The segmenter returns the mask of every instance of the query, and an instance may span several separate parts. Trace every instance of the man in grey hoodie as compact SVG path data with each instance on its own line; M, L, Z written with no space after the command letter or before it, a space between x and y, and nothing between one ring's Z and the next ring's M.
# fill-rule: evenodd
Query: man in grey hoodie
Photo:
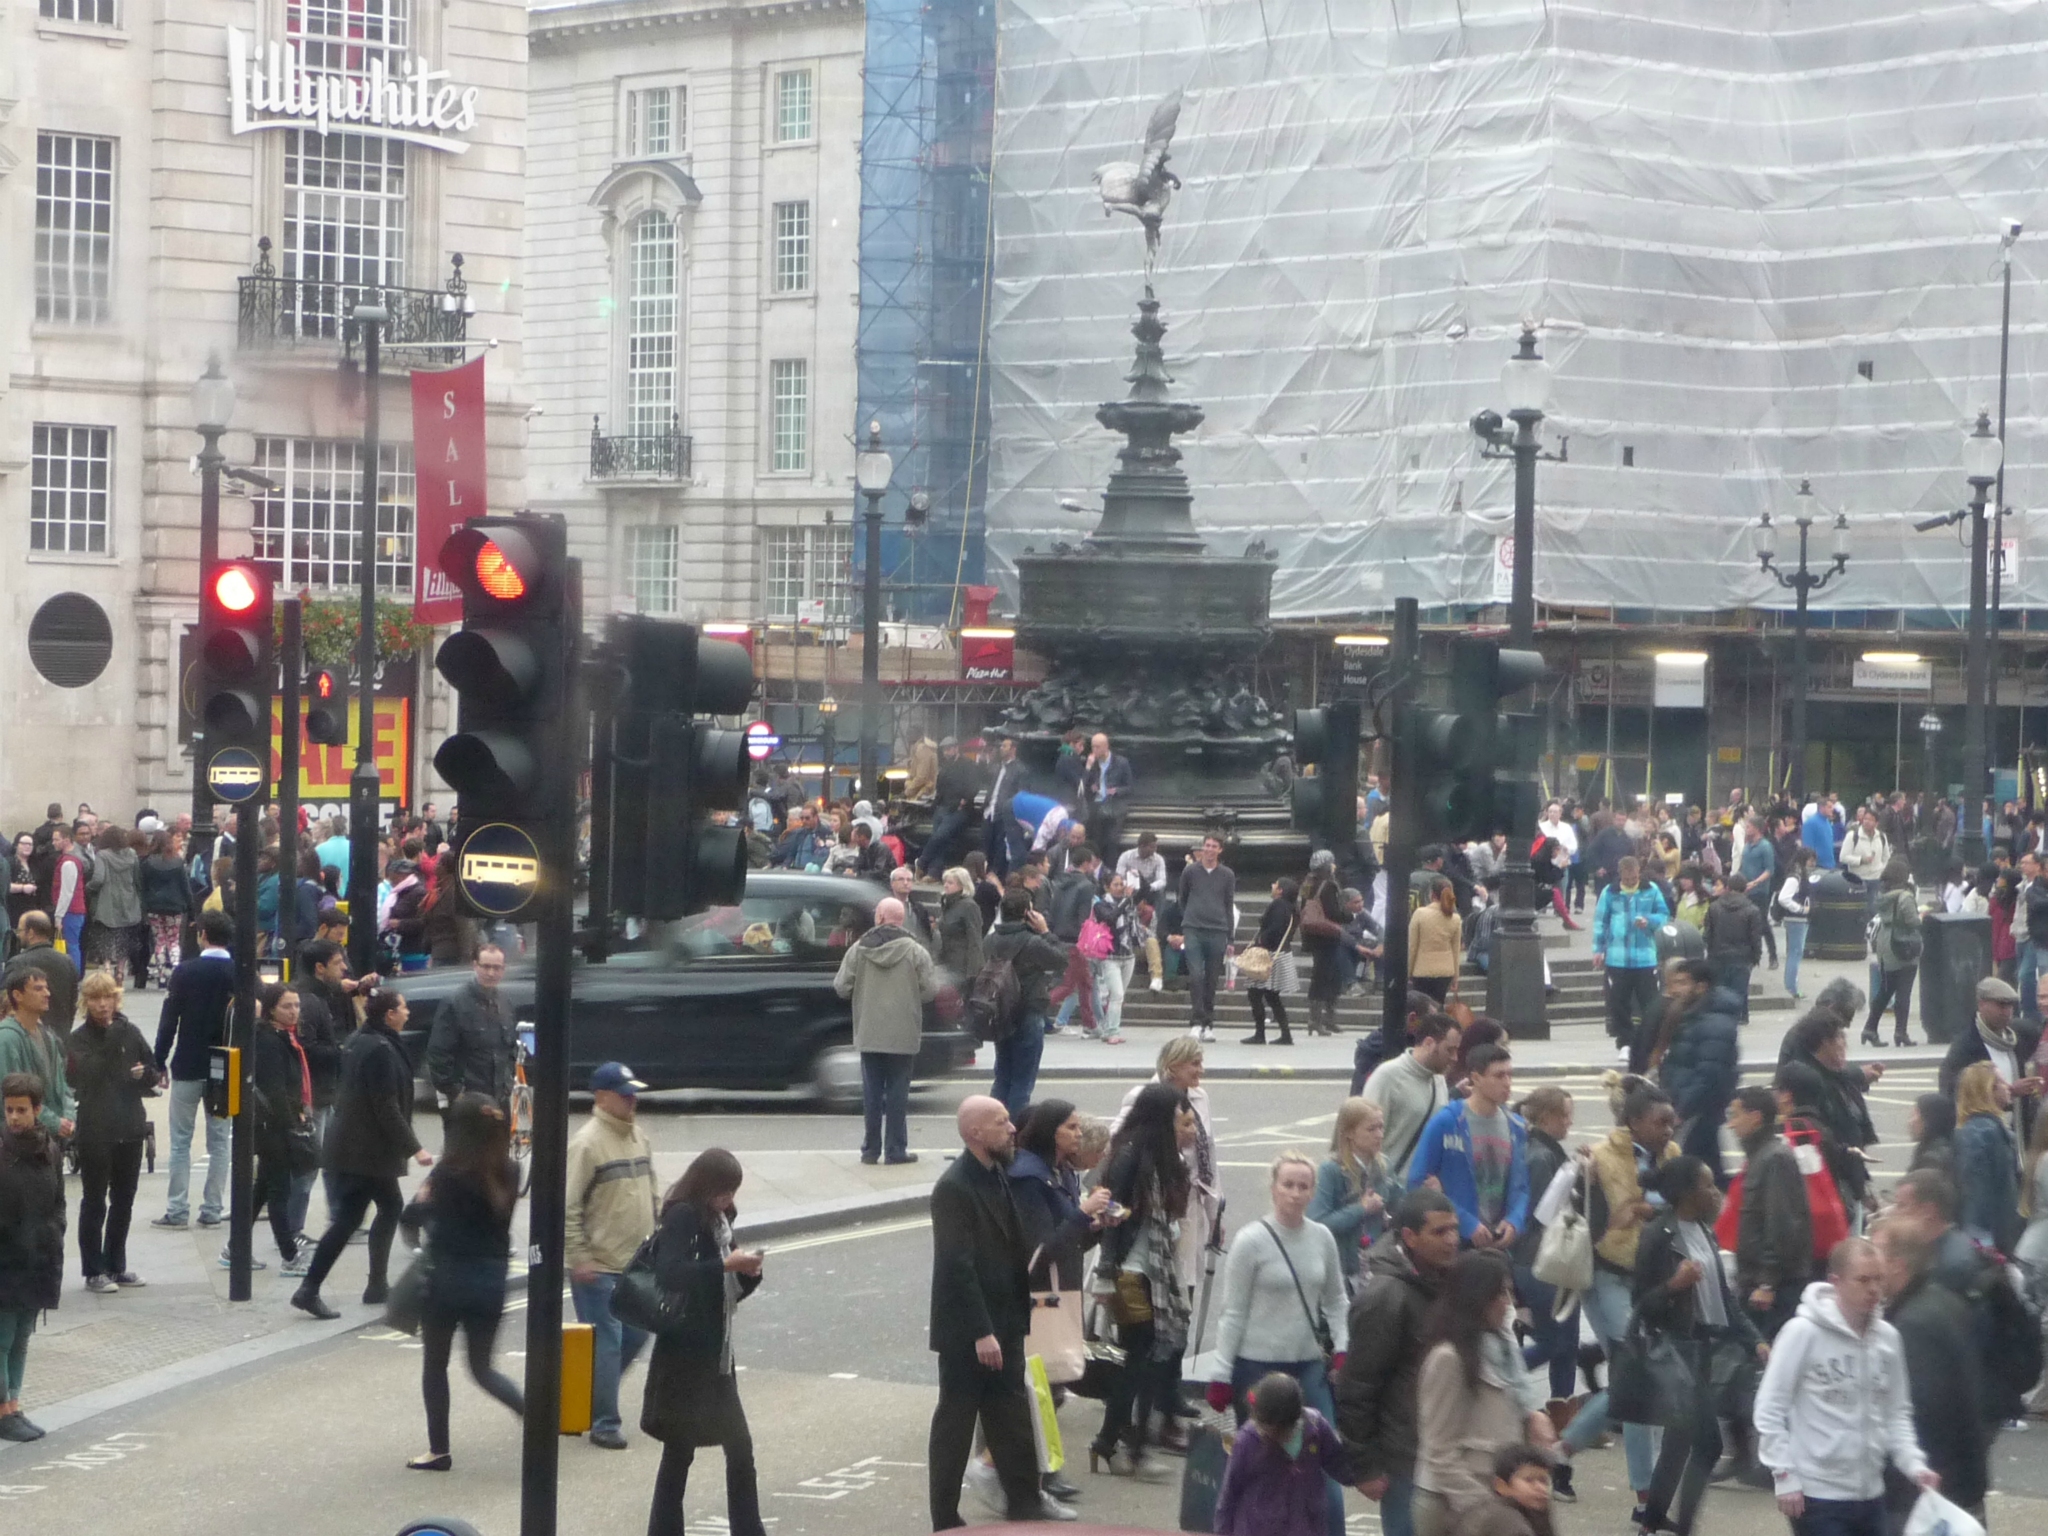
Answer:
M922 1034L923 1006L938 994L938 976L930 951L903 927L906 915L902 902L891 896L876 904L874 927L848 948L834 980L835 992L852 1000L853 1042L861 1057L864 1118L861 1162L903 1164L917 1161L907 1144L907 1092Z

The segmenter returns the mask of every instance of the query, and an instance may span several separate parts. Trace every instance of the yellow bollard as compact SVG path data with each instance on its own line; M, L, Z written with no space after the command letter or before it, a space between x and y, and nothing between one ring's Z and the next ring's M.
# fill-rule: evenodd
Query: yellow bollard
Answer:
M591 1427L594 1365L594 1329L590 1324L568 1323L563 1326L559 1433L566 1435L584 1434Z

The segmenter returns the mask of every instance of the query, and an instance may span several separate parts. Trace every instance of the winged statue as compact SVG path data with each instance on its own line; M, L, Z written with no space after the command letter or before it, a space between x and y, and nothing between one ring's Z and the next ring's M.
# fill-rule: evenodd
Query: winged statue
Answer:
M1169 150L1181 106L1181 93L1177 90L1154 110L1148 122L1142 156L1138 162L1119 161L1102 164L1093 173L1107 217L1121 211L1135 217L1144 226L1146 241L1146 268L1148 279L1156 263L1161 224L1174 191L1182 186L1180 178L1168 169Z

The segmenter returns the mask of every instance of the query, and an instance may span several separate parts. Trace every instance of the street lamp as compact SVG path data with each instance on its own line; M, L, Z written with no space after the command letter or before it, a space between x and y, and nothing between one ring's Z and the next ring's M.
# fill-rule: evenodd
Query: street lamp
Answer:
M832 780L837 747L836 732L836 715L839 707L836 698L828 693L819 700L818 707L822 770L822 797L829 806L832 799Z
M1966 712L1962 773L1964 795L1957 849L1966 869L1979 869L1986 857L1982 808L1987 769L1987 682L1989 667L1987 632L1987 567L1988 545L1987 500L2002 466L2003 444L1994 433L1987 411L1980 409L1974 427L1963 443L1963 467L1973 495L1968 514L1971 522L1969 607L1966 652Z
M1998 410L1996 435L2002 446L2006 437L2012 288L2012 252L2023 226L2020 220L2007 220L2001 233L2001 263L2003 271L2003 290L2000 351ZM1989 570L1989 629L1991 652L1994 658L2002 639L2002 605L2003 531L2006 512L2004 467L2001 459L1993 494L1990 546L1996 553ZM1994 665L1987 669L1986 699L1988 717L1996 721L1998 703L1998 668Z
M881 706L879 674L881 587L881 500L893 477L894 461L882 444L879 420L870 420L866 448L856 457L855 484L866 500L863 634L863 697L859 752L860 789L866 795L876 794L877 734Z
M219 445L236 407L236 390L217 353L209 354L205 372L195 381L191 396L192 414L203 443L197 461L201 478L199 592L204 593L218 557L221 481L226 462ZM212 848L217 834L206 770L202 723L195 706L192 741L192 810L191 853L210 877ZM185 953L196 953L187 934ZM195 700L204 698L204 688L195 689Z
M381 782L374 755L374 685L376 648L376 526L379 497L381 443L379 379L382 333L389 312L380 305L356 304L351 313L363 336L364 424L361 452L361 493L358 512L359 626L356 661L358 676L358 737L355 763L350 777L349 961L358 976L374 974L376 955L377 854Z
M1938 780L1935 755L1939 739L1944 727L1941 719L1931 706L1919 718L1918 727L1923 736L1926 789L1935 793Z
M1830 568L1816 573L1809 568L1809 540L1814 521L1814 498L1809 480L1802 479L1796 497L1795 525L1798 531L1798 561L1796 569L1787 571L1777 565L1777 531L1767 509L1752 532L1753 546L1762 570L1772 575L1779 585L1794 591L1796 598L1792 708L1790 793L1794 806L1805 805L1805 766L1810 669L1808 649L1809 597L1845 571L1850 554L1847 516L1837 512L1832 531Z

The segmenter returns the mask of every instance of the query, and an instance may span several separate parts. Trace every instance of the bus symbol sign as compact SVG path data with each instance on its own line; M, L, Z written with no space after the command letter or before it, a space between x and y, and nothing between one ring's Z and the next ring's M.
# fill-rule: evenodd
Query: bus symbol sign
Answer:
M219 801L237 805L247 802L258 796L264 788L264 766L252 751L240 747L228 747L217 752L209 762L207 776L208 787Z
M536 844L526 830L510 824L493 822L479 826L463 840L458 858L457 872L464 894L478 911L493 917L512 917L522 911L540 890L542 865Z

